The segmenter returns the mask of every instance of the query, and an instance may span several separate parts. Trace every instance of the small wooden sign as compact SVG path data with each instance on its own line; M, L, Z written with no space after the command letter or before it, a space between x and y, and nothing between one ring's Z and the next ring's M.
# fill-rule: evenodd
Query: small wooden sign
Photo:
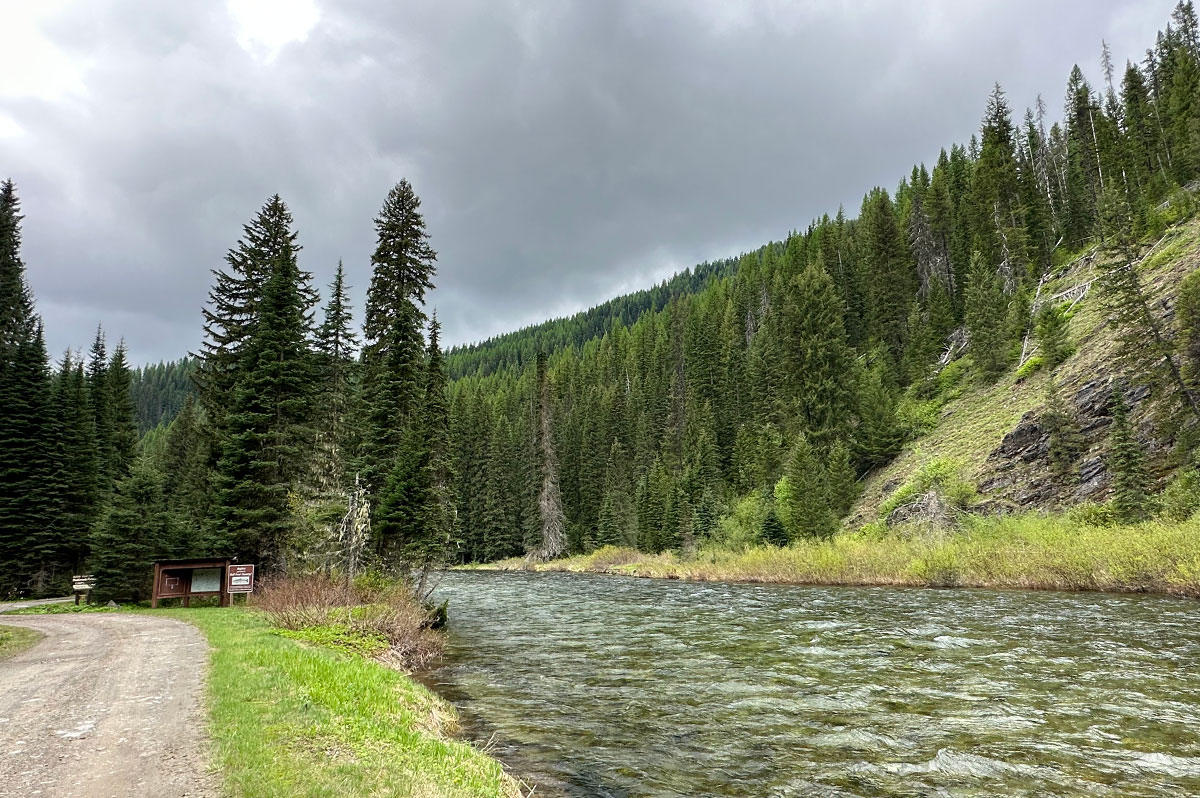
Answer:
M253 592L255 565L230 565L227 570L227 593L249 593Z
M88 592L95 588L96 578L90 574L88 575L74 575L72 578L72 584L74 592Z

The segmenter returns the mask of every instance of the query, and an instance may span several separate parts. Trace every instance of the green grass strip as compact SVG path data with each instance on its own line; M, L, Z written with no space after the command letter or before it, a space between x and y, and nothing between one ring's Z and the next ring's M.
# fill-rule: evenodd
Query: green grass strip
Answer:
M213 647L208 685L215 764L231 796L250 798L294 796L448 796L516 796L521 793L499 763L465 743L451 738L457 722L452 707L405 675L363 657L303 643L276 633L261 616L237 608L159 610L200 627Z

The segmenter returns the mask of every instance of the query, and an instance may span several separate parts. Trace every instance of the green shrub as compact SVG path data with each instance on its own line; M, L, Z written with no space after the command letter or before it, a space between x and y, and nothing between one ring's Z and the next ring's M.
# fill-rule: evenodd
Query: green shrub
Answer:
M916 440L933 430L938 425L943 404L938 398L923 401L906 394L898 402L896 408L896 420L905 440Z
M389 639L384 634L368 632L345 625L337 624L330 624L293 630L287 629L277 629L276 633L289 638L331 647L362 656L374 658L380 656L389 649Z
M886 518L897 508L907 503L917 496L935 489L953 507L962 508L971 504L977 496L975 486L961 476L962 466L958 461L947 458L935 458L925 462L910 479L898 488L880 507L880 518Z
M761 542L761 530L770 508L770 504L761 493L755 492L737 501L733 506L731 512L720 517L712 534L706 544L712 547L740 551Z
M1194 468L1188 468L1179 471L1158 498L1160 516L1171 521L1184 521L1196 515L1200 508L1200 473Z
M1041 369L1046 363L1045 359L1040 355L1036 355L1027 359L1016 371L1016 380L1022 380L1026 379Z
M1111 526L1117 523L1117 517L1109 503L1084 503L1067 509L1067 519L1073 523L1100 527Z

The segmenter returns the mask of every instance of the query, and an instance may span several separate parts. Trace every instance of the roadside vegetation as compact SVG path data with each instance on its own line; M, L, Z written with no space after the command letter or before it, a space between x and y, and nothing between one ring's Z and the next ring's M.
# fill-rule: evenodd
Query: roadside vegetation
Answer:
M283 636L377 659L396 668L409 671L425 666L442 652L443 635L435 629L441 619L438 609L425 606L414 594L406 581L391 581L368 575L355 580L337 579L323 574L270 580L253 596L252 606L263 613Z
M201 628L212 647L208 689L215 765L225 780L227 792L240 798L268 798L300 796L394 796L504 797L522 795L518 785L495 760L454 737L458 724L452 707L401 672L356 653L308 643L319 642L326 624L308 628L305 642L283 636L273 628L270 614L236 609L206 608L162 610Z
M0 661L7 659L30 648L42 637L41 633L35 630L18 627L0 625Z

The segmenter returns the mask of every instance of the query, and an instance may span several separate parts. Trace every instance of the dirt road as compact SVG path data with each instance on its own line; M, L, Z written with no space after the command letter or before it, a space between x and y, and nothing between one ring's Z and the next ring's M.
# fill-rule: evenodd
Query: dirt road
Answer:
M199 631L192 626L166 618L113 612L32 616L0 616L0 624L34 628L46 637L31 649L0 663L0 795L30 798L125 798L129 796L183 796L203 798L217 794L216 781L207 771L207 741L205 737L202 688L207 664L207 645Z

